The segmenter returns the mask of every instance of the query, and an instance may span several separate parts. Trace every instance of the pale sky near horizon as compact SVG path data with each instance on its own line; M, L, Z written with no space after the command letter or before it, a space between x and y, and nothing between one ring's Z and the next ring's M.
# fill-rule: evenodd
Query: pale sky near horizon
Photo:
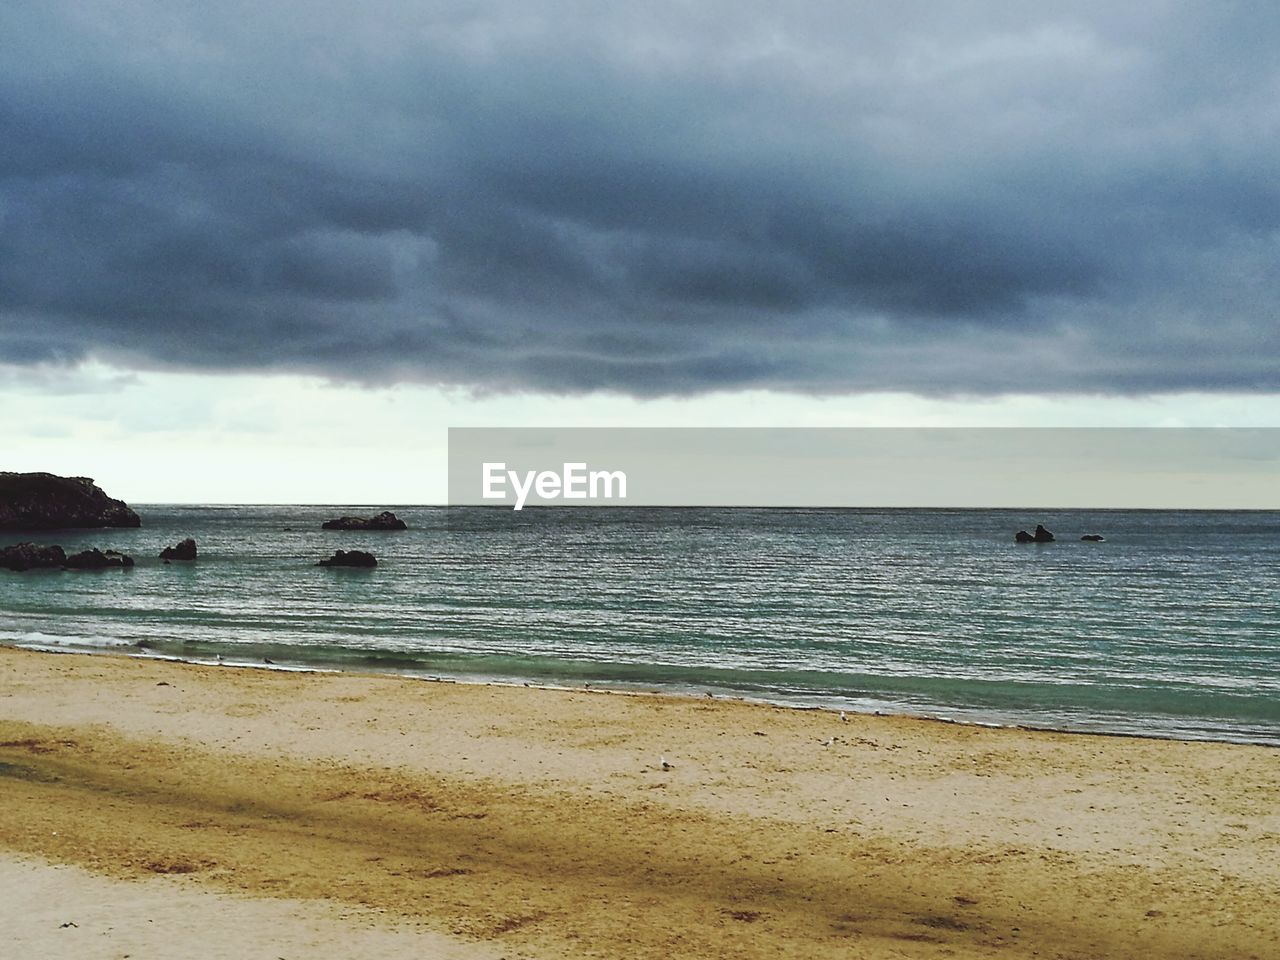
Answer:
M939 401L895 393L819 398L755 391L722 393L692 398L649 400L603 395L567 398L532 394L473 396L461 391L408 385L373 389L293 375L167 373L124 371L90 363L77 370L33 370L1 367L0 448L4 450L3 468L92 476L113 495L134 503L344 503L399 504L444 503L447 498L447 428L452 427L994 427L1269 427L1280 423L1280 398L1224 395L1181 395L1147 398L1050 398L1031 396Z
M867 428L828 427L698 428L495 428L450 430L449 448L450 504L504 506L519 510L531 505L812 507L841 508L1011 508L1047 511L1074 509L1280 509L1280 429L1081 428L1007 427L951 427Z

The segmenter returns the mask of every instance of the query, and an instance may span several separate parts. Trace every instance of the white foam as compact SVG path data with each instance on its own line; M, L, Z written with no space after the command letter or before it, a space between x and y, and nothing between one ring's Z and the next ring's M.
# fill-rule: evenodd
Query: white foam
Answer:
M25 631L21 632L0 632L0 641L24 648L41 649L94 648L92 649L129 647L134 645L133 641L118 637L104 636L52 635L37 631Z

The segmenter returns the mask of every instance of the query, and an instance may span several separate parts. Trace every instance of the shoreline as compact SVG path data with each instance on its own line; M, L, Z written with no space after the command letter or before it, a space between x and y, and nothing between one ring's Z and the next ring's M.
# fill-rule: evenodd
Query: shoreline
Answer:
M391 677L430 683L453 683L466 685L520 687L556 691L699 699L710 698L789 710L846 713L860 716L893 717L979 728L1020 730L1028 732L1193 743L1214 743L1280 749L1280 740L1262 739L1263 733L1254 738L1204 735L1196 736L1148 731L1042 725L1014 720L982 719L979 708L953 707L937 709L976 714L972 717L939 715L923 709L915 712L885 704L883 709L861 707L833 696L825 698L826 702L805 702L762 696L706 685L698 689L671 686L656 689L650 684L619 682L593 682L575 685L564 682L479 675L428 674L395 669L355 668L315 664L266 662L255 660L220 660L202 656L186 657L174 654L154 653L130 643L86 648L48 644L0 641L0 649L14 649L54 655L111 656L215 667L293 673L337 674L350 676Z
M319 530L320 513L306 521L296 509L267 507L227 514L177 507L148 514L148 527L97 545L117 547L140 558L134 570L116 577L0 576L11 617L0 641L86 648L145 643L154 653L195 660L274 661L302 667L400 673L461 681L648 689L745 697L757 701L1047 730L1280 746L1280 708L1274 695L1280 650L1268 642L1267 593L1252 571L1266 571L1274 524L1136 513L1100 525L1110 544L1065 553L1016 546L1009 518L979 510L942 524L916 511L868 522L824 515L777 524L726 510L686 523L671 517L617 525L570 522L543 530L478 521L456 536L425 511L407 511L408 532L355 535ZM323 573L311 561L331 554L337 538L380 556L376 571ZM192 533L202 537L198 563L163 565L156 551ZM1234 584L1212 603L1203 583Z
M1280 891L1280 785L1273 751L1254 746L1048 733L920 720L781 708L718 698L582 696L592 691L419 682L393 676L234 670L140 657L38 653L5 647L0 650L0 854L76 865L127 889L141 876L217 893L356 906L453 940L485 957L497 943L508 958L773 956L880 957L1240 957L1273 955L1280 944L1280 922L1268 908Z

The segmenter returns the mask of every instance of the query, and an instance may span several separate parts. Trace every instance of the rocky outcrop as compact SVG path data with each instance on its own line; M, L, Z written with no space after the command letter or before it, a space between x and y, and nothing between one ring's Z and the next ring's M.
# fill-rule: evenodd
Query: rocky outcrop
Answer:
M0 567L18 571L42 568L60 568L68 570L91 570L134 567L134 561L132 557L113 550L102 551L95 548L68 556L60 545L38 545L28 542L24 542L0 549Z
M317 566L326 567L345 567L372 568L377 566L377 559L370 553L358 550L346 551L338 550L331 559L318 561Z
M0 548L0 568L16 571L45 568L60 568L67 559L63 547L56 545L37 545L28 541Z
M46 473L24 473L0 472L0 529L48 530L69 528L140 527L139 516L123 502L109 497L91 479L80 477L68 478Z
M186 538L175 546L163 548L159 556L160 560L169 561L175 560L182 561L193 561L197 559L197 544L193 538Z
M322 525L322 529L329 530L368 530L395 531L407 529L407 525L393 513L389 511L383 511L375 516L368 518L346 516L326 521Z
M102 551L94 548L67 557L63 564L64 569L73 570L96 570L118 568L131 568L135 565L133 558L114 550Z
M1105 542L1105 536L1091 534L1089 535L1083 535L1080 539L1087 542Z
M1039 543L1054 542L1055 536L1042 525L1037 525L1034 534L1030 534L1024 530L1018 531L1015 535L1015 541L1019 543Z

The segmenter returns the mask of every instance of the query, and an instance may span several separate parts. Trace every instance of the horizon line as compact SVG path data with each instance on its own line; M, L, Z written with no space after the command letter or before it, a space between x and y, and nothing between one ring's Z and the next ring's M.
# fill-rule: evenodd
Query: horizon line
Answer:
M307 507L407 509L490 509L515 513L533 509L554 510L699 509L788 510L949 510L991 511L996 510L1059 511L1064 510L1096 510L1133 512L1148 511L1249 512L1280 512L1280 506L1197 506L1175 505L1143 506L1107 505L950 505L924 504L909 505L873 504L846 505L834 504L739 504L705 503L686 504L644 503L542 504L526 503L521 511L515 511L511 503L396 503L384 501L370 503L298 501L235 502L231 501L134 501L134 507Z

